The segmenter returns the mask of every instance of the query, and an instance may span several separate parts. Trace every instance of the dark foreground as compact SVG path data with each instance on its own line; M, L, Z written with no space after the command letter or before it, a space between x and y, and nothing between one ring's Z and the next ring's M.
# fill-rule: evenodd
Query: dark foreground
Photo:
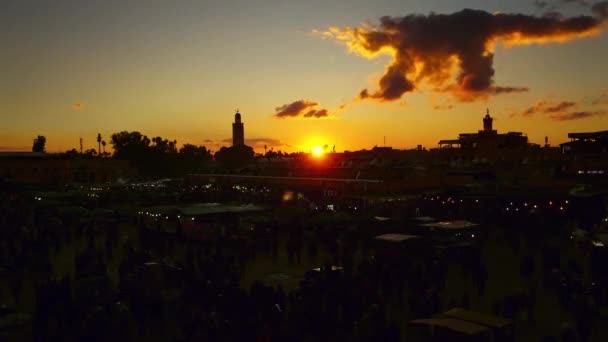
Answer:
M428 333L407 323L412 320L432 317L457 307L508 318L513 324L512 341L608 341L604 276L598 263L606 262L592 245L573 237L574 228L590 225L578 219L577 210L567 199L543 200L490 201L428 196L406 204L392 203L335 212L282 203L252 217L220 218L207 226L211 233L195 238L182 229L165 229L134 210L123 213L113 210L92 215L58 210L59 206L44 207L24 200L3 203L2 218L0 301L3 305L0 320L1 340L71 341L144 340L155 341L431 341ZM410 245L382 243L372 237L386 232L415 234L415 221L408 220L418 212L445 219L458 218L482 223L474 236L438 238L427 236ZM454 334L449 340L482 341L483 337ZM374 215L391 218L385 222Z

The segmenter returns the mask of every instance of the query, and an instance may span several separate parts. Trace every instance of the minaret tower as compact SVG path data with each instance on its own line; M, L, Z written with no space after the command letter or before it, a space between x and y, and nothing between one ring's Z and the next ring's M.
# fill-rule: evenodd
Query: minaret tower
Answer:
M483 131L488 133L492 132L493 128L493 119L490 115L489 113L489 109L487 109L486 115L483 119Z
M241 115L237 109L235 116L235 121L232 125L232 128L233 146L244 145L244 127L242 122L241 121Z

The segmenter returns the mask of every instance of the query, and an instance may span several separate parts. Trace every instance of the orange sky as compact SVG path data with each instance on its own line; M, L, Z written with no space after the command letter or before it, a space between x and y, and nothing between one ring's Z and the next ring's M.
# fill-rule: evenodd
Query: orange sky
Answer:
M481 119L488 107L496 120L494 126L499 132L522 131L535 143L542 143L546 135L553 145L566 141L568 132L606 130L608 94L606 61L608 57L608 36L603 33L562 43L505 47L498 43L493 54L494 84L530 88L527 92L491 96L463 103L448 93L435 91L430 84L420 83L415 90L392 102L368 100L350 102L365 88L375 91L392 57L387 54L370 60L349 52L343 44L315 33L325 31L330 27L360 27L364 21L377 26L382 15L400 16L415 13L454 13L466 7L480 8L488 12L540 14L529 2L488 3L484 1L380 1L374 6L367 2L279 2L268 0L253 8L245 0L227 4L204 1L197 4L178 5L161 2L139 6L110 1L90 6L74 7L72 3L60 1L53 6L15 3L0 15L0 43L11 48L1 52L0 115L4 123L0 135L0 150L29 150L36 135L46 135L48 151L62 151L78 147L81 136L86 148L97 148L96 138L98 132L108 140L111 133L125 130L137 130L149 136L160 136L186 143L205 145L214 150L229 143L234 110L239 107L243 117L246 139L260 151L264 144L285 151L309 151L315 145L336 146L336 150L354 150L381 145L385 136L387 144L396 148L435 147L440 139L455 138L461 132L474 132L481 129ZM317 101L317 109L327 109L330 117L309 119L273 117L276 108L297 100ZM552 113L541 110L527 116L522 114L540 101L556 105L562 102L576 103L562 114L591 113L590 117L561 121ZM562 10L568 16L590 14L589 9L571 6ZM336 111L343 103L350 103L342 111Z

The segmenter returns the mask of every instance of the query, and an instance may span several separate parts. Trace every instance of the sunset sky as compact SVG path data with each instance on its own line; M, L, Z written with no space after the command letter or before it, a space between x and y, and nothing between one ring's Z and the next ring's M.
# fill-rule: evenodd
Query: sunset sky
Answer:
M35 135L46 135L48 152L78 148L80 136L84 139L85 148L95 148L98 131L108 140L111 133L127 130L213 148L230 144L231 125L236 107L242 113L247 142L258 149L265 144L284 151L309 151L314 145L335 145L338 151L368 148L385 143L396 148L436 147L439 140L454 138L461 132L477 132L487 107L496 119L494 126L499 132L516 131L526 132L531 142L542 143L546 135L553 145L566 141L568 132L608 130L608 4L600 1L468 0L339 0L112 1L44 1L10 0L0 3L0 150L30 150ZM470 15L480 19L464 26L457 26ZM485 11L461 12L465 8Z

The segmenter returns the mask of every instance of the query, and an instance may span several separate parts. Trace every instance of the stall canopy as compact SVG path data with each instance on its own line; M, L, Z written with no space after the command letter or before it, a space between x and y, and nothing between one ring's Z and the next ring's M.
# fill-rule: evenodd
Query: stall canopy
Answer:
M479 226L478 224L469 221L461 220L457 220L453 221L442 221L423 224L422 226L435 229L450 230L464 230L474 228Z
M480 325L457 319L445 318L434 318L432 319L419 319L410 321L409 324L413 326L423 326L443 328L463 334L468 335L475 335L487 333L491 332L490 329L484 326Z
M382 235L377 236L373 239L384 241L393 242L402 242L410 240L415 239L418 237L414 235L400 234L384 234Z
M216 214L241 213L246 213L259 212L265 210L265 208L254 204L240 205L231 205L215 203L202 203L200 204L196 204L185 206L162 206L150 207L142 210L140 213L155 214L179 214L185 216L195 217Z
M419 217L414 217L414 220L420 222L427 223L436 221L436 219L432 217L426 216L417 216Z
M507 327L511 325L512 321L508 319L488 314L472 311L467 310L460 308L454 308L448 311L447 311L442 314L443 317L457 319L495 329L502 329Z

